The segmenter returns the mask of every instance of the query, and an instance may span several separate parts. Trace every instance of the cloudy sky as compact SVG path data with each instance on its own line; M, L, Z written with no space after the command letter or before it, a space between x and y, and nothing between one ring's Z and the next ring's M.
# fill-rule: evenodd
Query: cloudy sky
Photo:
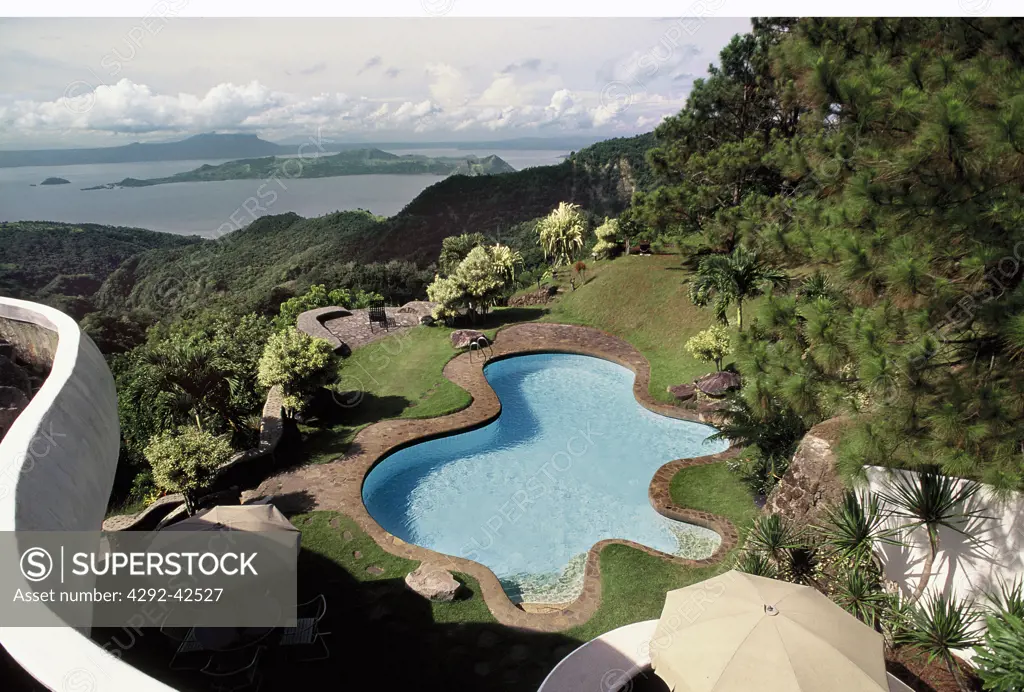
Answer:
M193 19L164 15L141 20L89 19L0 20L0 149L94 146L174 139L201 132L253 132L272 140L305 137L318 131L342 141L463 141L574 134L610 136L647 131L682 106L695 78L702 76L731 36L749 29L748 19Z

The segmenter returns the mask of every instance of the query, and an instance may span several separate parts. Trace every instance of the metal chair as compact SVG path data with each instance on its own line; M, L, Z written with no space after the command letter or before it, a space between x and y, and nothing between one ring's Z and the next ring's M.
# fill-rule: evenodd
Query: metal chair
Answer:
M262 682L262 676L258 670L259 660L264 647L259 646L254 649L245 649L213 655L208 664L199 671L214 680L212 687L219 692L234 692L245 689L258 690Z
M194 628L188 628L184 638L179 640L179 644L169 664L170 669L176 671L190 671L201 670L209 664L212 655L195 637ZM161 626L161 631L170 636L170 627L167 631Z
M295 647L298 652L304 650L312 653L306 654L301 654L293 660L301 662L329 659L330 653L323 636L331 633L319 630L319 624L326 613L326 600L322 593L311 600L297 606L297 623L295 627L284 628L278 643L282 648Z
M384 301L380 300L372 303L368 309L368 315L371 331L373 331L374 324L378 324L383 327L386 331L389 329L389 319L387 316Z

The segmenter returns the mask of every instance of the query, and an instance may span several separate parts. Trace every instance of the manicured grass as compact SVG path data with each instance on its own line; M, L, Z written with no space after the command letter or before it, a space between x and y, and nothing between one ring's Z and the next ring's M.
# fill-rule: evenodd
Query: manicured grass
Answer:
M651 256L629 256L588 264L587 283L573 292L566 284L559 299L552 303L543 321L585 325L604 330L629 342L647 358L652 367L650 393L659 400L670 401L671 397L666 390L668 386L687 382L714 369L712 365L703 364L691 357L684 347L686 340L698 332L714 324L715 320L711 310L694 306L688 297L686 281L692 274L681 267L679 255L655 255Z
M612 629L634 622L660 617L666 592L703 581L732 568L736 551L726 555L718 564L699 568L678 566L629 547L613 545L601 552L602 599L597 613L587 622L566 632L570 637L588 640ZM725 462L683 469L672 479L671 492L675 504L721 515L731 519L744 537L758 512L751 494L735 474L728 469Z
M758 515L758 510L749 491L736 474L728 469L725 461L683 469L673 478L670 487L670 492L673 502L677 505L724 516L732 521L743 535Z
M343 514L334 512L313 512L292 517L292 523L302 531L302 549L326 558L361 582L375 582L391 580L404 580L405 576L419 566L419 562L392 555L381 548L348 517ZM437 622L495 622L479 592L479 585L472 577L460 573L456 575L470 597L449 603L431 603L433 619ZM371 565L381 568L382 572L378 574L367 573L366 568ZM348 541L344 534L346 530L352 535ZM358 551L360 558L354 557Z

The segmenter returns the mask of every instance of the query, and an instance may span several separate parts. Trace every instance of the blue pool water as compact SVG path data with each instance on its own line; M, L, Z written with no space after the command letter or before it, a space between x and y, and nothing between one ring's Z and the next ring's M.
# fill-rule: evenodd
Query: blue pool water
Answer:
M443 553L476 560L494 571L513 600L556 602L574 599L581 585L584 555L596 542L608 538L626 538L665 552L695 558L708 557L721 540L713 531L664 519L652 509L647 495L654 472L669 460L715 453L728 447L725 441L707 441L714 428L657 415L639 405L632 392L634 373L616 364L584 355L540 354L512 357L487 365L484 373L503 405L499 419L477 430L415 444L386 458L366 476L362 496L369 513L384 529L406 541Z

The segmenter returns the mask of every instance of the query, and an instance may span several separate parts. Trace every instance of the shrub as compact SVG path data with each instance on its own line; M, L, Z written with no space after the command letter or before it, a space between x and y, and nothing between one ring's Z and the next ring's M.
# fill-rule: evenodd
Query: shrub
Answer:
M974 662L985 689L994 692L1016 692L1024 689L1024 619L1009 613L986 616L987 630L983 643L975 648Z
M295 327L289 327L270 337L259 363L258 379L260 384L269 387L280 385L285 395L283 405L289 416L304 409L307 395L326 384L334 374L335 360L333 349L326 340L315 338L298 331Z
M619 224L617 219L609 219L606 217L603 223L595 229L595 234L598 240L592 250L592 254L595 258L602 259L613 257L617 254L620 248L618 237L619 237Z
M539 236L539 242L544 251L546 257L550 258L556 267L567 265L571 262L573 255L582 248L587 223L586 218L579 205L561 202L558 207L538 223L537 228Z
M518 252L500 244L492 247L477 246L470 251L450 276L437 276L432 284L427 287L428 298L438 304L432 313L435 319L452 320L465 311L474 322L478 314L484 314L515 285L516 272L522 264L522 257Z
M169 492L180 492L184 497L187 511L191 514L195 512L195 503L199 496L214 480L218 468L230 460L232 453L232 448L226 439L193 427L185 427L177 430L162 433L154 437L144 450L144 454L152 468L153 480L158 487Z
M731 341L729 333L723 326L712 326L690 338L684 346L692 356L704 363L709 363L713 362L718 370L722 370L722 362L724 358L732 353Z

